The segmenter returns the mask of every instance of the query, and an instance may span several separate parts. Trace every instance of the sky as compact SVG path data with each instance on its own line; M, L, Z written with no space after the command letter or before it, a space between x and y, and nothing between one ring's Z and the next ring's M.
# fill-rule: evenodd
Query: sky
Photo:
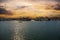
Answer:
M48 17L52 15L55 16L60 15L60 2L59 4L60 0L0 0L0 17L11 18L19 18L20 16L27 17L32 17L45 16L43 17L47 16L48 16Z

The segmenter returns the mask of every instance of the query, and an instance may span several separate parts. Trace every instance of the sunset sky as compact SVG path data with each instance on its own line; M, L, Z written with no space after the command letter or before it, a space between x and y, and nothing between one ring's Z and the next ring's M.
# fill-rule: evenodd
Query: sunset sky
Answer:
M26 17L30 17L34 18L40 16L44 16L42 17L49 16L47 17L53 16L51 17L56 16L60 16L60 0L0 0L0 17L9 18L13 18Z

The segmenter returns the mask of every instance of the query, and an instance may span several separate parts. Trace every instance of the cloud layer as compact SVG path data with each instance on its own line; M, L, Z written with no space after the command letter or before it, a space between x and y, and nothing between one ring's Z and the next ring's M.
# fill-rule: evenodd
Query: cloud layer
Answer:
M11 12L6 10L7 9L1 8L0 9L0 14L12 15L12 13Z
M14 16L16 12L17 17L19 15L17 14L22 14L23 13L24 17L25 15L24 14L27 14L27 12L29 16L29 14L33 14L34 16L35 12L37 15L38 13L43 15L46 16L44 14L48 15L46 14L50 15L45 11L52 10L56 10L56 11L60 10L60 2L59 4L60 0L0 0L1 5L0 6L1 7L0 10L0 14L6 14L11 15L12 13L11 11L15 12L14 13L13 12ZM24 13L22 12L26 12ZM53 12L52 14L54 14ZM40 14L39 16L41 16ZM46 10L47 9L49 10ZM57 14L57 13L56 12L56 14Z

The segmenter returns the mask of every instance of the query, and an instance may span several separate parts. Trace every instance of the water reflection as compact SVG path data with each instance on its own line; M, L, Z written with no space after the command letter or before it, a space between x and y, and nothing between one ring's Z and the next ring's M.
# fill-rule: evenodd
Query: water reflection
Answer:
M0 24L0 40L60 40L60 21L25 21L20 23L19 21L1 21Z

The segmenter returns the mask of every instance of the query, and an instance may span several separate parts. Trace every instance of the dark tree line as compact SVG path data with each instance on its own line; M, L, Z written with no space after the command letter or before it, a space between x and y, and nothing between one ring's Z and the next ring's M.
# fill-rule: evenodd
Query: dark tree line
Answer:
M45 21L56 20L60 20L60 17L40 17L32 18L26 17L14 18L6 18L0 17L0 21L3 21L8 20L6 21L11 20L16 20L25 21L29 21L33 20L38 21Z

